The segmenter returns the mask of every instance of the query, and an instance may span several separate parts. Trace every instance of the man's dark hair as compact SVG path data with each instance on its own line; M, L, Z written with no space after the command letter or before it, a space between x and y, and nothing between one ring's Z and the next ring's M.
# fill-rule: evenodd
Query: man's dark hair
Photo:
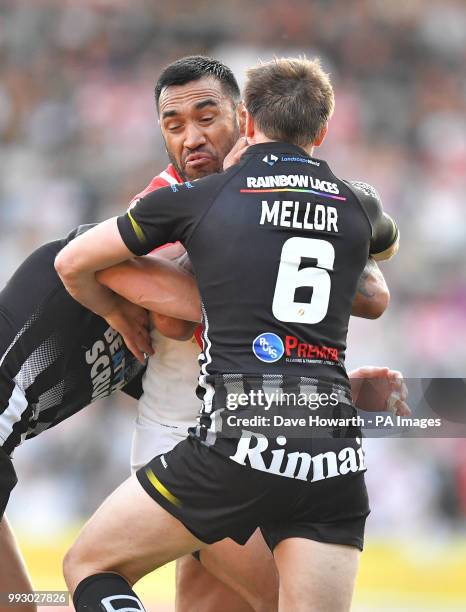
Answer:
M238 84L232 71L225 65L219 61L205 56L196 55L181 58L170 64L163 70L155 86L155 99L158 110L159 104L159 100L162 90L166 87L176 85L183 85L189 82L194 81L206 76L211 76L217 79L221 83L225 93L236 103L240 98L240 92Z

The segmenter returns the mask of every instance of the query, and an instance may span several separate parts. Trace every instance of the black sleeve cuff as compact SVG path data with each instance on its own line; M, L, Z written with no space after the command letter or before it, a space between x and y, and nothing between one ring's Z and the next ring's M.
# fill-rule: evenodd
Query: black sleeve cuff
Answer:
M380 254L388 249L397 241L399 232L396 223L390 216L385 213L384 212L378 223L374 228L373 238L371 242L370 253L371 255Z
M398 241L399 237L399 231L397 226L395 222L391 219L393 226L392 232L388 235L386 234L377 238L371 245L370 251L370 255L373 256L382 255L387 251Z
M131 215L131 211L129 211L123 215L122 215L117 218L117 226L123 241L127 247L134 255L141 256L146 254L151 250L146 247L146 240L143 231Z

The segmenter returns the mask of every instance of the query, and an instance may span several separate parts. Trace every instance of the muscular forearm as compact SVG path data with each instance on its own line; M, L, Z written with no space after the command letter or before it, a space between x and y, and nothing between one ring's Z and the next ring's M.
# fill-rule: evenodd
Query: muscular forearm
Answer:
M96 226L75 238L62 249L55 259L55 268L69 293L85 307L106 319L110 326L121 334L127 346L139 361L144 362L144 354L152 354L147 313L145 309L131 303L98 282L95 275L99 271L133 258L133 254L126 246L120 235L116 219L111 219Z
M170 317L195 322L200 321L200 296L194 278L185 270L171 261L155 256L147 256L120 264L97 273L97 280L130 301L156 313Z
M382 273L374 260L370 257L360 277L352 309L352 315L365 318L373 319L381 316L386 309L388 305L390 297L389 291Z
M116 295L109 289L100 284L96 279L94 273L82 273L78 275L74 275L67 273L61 273L59 268L56 269L66 289L75 300L80 302L84 307L105 318L115 307L116 303Z

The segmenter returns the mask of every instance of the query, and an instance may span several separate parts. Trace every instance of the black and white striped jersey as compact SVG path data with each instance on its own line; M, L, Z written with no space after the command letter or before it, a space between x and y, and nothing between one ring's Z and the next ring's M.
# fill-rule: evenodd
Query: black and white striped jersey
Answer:
M377 194L345 182L334 175L325 161L312 158L299 148L288 144L271 142L251 146L238 165L221 174L159 190L144 197L127 213L118 218L118 228L126 245L135 255L141 255L164 243L180 240L188 251L198 283L203 304L204 341L198 391L203 400L201 423L194 434L217 449L216 426L231 399L228 389L234 382L237 388L235 410L255 414L261 410L252 404L269 386L283 391L326 386L331 394L334 390L342 403L344 395L350 403L350 388L344 364L348 323L359 277L371 253L381 252L393 244L397 236L396 224L383 212Z
M0 446L9 454L25 439L33 437L70 416L97 399L109 395L132 381L135 386L134 396L139 396L140 379L143 367L126 348L121 337L101 318L81 306L66 291L54 269L54 260L58 252L76 235L89 226L81 226L66 238L43 245L28 257L13 275L0 294Z

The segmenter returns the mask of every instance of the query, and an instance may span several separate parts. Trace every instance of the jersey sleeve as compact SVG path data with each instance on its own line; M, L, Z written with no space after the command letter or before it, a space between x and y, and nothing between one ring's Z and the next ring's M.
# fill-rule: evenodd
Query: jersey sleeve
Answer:
M97 225L96 223L92 224L84 224L80 225L72 230L67 236L65 240L67 245L71 240L72 240L78 236L86 232L91 229Z
M117 222L122 239L130 251L136 255L141 256L166 243L179 241L186 245L195 227L209 207L217 192L218 175L194 181L183 183L154 191L137 201L132 208L118 218Z
M389 249L398 239L400 233L394 220L387 214L383 211L381 199L374 187L366 183L359 181L346 181L358 198L362 207L366 213L370 223L372 231L372 236L370 244L370 255L377 255Z

